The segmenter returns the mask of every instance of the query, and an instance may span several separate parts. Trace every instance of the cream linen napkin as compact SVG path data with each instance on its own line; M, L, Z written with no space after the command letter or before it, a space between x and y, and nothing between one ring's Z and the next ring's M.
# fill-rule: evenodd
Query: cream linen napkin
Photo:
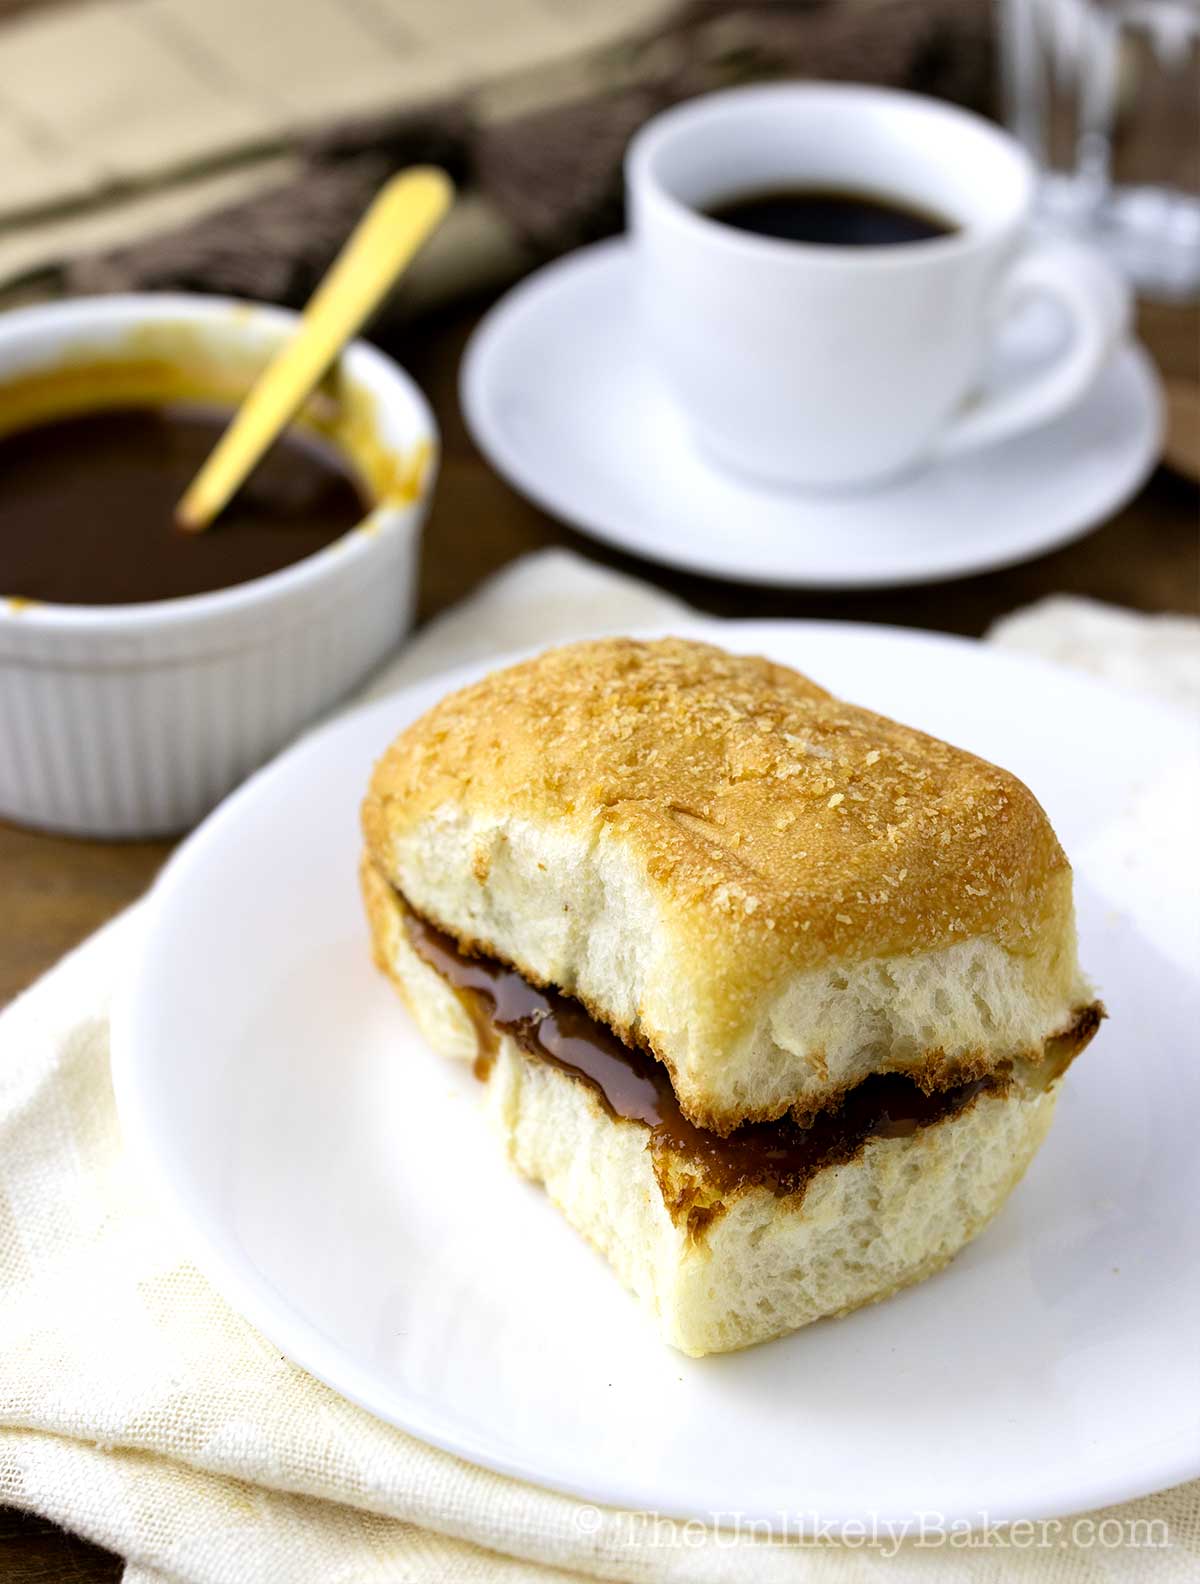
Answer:
M694 1526L647 1530L631 1515L594 1507L483 1471L377 1422L296 1368L230 1310L187 1260L185 1249L123 1157L109 1082L107 1012L110 990L138 948L144 909L135 906L66 959L0 1017L0 1500L49 1516L127 1557L126 1584L264 1584L487 1581L551 1584L570 1579L846 1584L878 1578L880 1555L847 1545L766 1543ZM370 691L383 691L460 661L526 646L532 632L545 641L672 620L685 608L645 586L550 551L502 572L471 600L425 629ZM1166 1520L1170 1543L1162 1549L925 1549L903 1544L892 1560L889 1578L938 1584L1194 1578L1200 1568L1199 1482L1110 1512L1117 1517Z

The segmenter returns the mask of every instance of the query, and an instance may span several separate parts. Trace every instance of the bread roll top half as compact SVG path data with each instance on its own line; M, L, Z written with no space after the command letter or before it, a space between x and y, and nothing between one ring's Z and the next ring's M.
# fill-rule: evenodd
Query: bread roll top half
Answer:
M961 750L840 700L788 667L689 641L612 639L568 645L496 673L448 697L401 733L376 768L362 813L369 860L410 906L469 950L504 960L532 981L577 997L596 1018L664 1063L688 1119L718 1132L791 1112L802 1121L831 1106L871 1072L905 1071L928 1089L963 1081L1018 1059L1038 1061L1047 1041L1069 1030L1093 999L1077 965L1070 868L1041 806L1016 777Z

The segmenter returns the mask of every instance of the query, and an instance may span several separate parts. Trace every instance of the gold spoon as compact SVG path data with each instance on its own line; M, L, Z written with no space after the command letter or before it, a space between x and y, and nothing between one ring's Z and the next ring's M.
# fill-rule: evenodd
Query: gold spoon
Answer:
M326 372L348 341L352 339L447 212L454 195L453 183L443 170L429 166L411 168L391 178L381 189L309 300L295 334L281 347L254 385L176 508L176 522L188 531L203 531L223 509Z

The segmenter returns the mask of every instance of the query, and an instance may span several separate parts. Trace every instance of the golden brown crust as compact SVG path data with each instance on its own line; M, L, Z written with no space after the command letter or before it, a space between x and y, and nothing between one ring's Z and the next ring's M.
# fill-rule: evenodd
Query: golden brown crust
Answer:
M398 940L399 916L396 897L390 885L365 851L360 859L359 874L360 889L369 926L371 954L375 966L388 976L399 989L399 981L394 969L395 954Z
M714 967L731 1035L765 986L790 970L930 950L984 934L1012 953L1028 950L1052 914L1061 911L1066 859L1038 802L1016 777L956 748L833 697L805 677L775 663L680 639L651 642L610 639L572 645L498 672L448 697L400 735L376 768L362 815L368 849L386 874L396 839L447 804L484 817L509 817L569 830L583 843L613 837L631 854L658 898L662 916L682 947Z
M809 962L931 949L967 935L989 933L1016 947L1035 930L1044 884L1067 863L1041 807L1015 776L936 739L834 698L808 679L778 664L685 640L610 639L572 645L498 672L448 697L401 734L377 766L363 813L367 845L385 871L394 830L451 801L541 820L614 829L638 849L649 875L675 906L691 915L698 945L713 932L744 937L755 952Z

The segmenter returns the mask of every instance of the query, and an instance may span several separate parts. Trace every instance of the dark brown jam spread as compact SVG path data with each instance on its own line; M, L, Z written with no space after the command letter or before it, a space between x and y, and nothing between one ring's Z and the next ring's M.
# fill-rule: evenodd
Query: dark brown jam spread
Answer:
M183 402L93 411L55 419L0 437L0 596L73 604L140 603L215 591L275 572L320 550L363 520L368 508L348 464L330 443L298 427L286 430L213 525L202 533L187 533L174 526L174 507L225 429L229 411Z
M480 1032L483 1052L494 1045L497 1032L511 1036L527 1053L548 1061L591 1086L611 1115L647 1125L651 1150L672 1153L704 1170L714 1188L726 1192L741 1184L758 1184L780 1195L797 1192L822 1168L852 1160L870 1137L904 1137L959 1112L984 1089L999 1087L999 1080L975 1080L927 1096L910 1078L896 1074L872 1075L854 1088L836 1111L822 1114L804 1128L791 1119L741 1125L725 1138L695 1126L682 1114L666 1069L653 1056L627 1045L570 997L533 986L519 973L493 958L465 955L451 937L426 922L404 904L405 921L415 952L457 990ZM485 1076L488 1058L485 1053L476 1072Z

